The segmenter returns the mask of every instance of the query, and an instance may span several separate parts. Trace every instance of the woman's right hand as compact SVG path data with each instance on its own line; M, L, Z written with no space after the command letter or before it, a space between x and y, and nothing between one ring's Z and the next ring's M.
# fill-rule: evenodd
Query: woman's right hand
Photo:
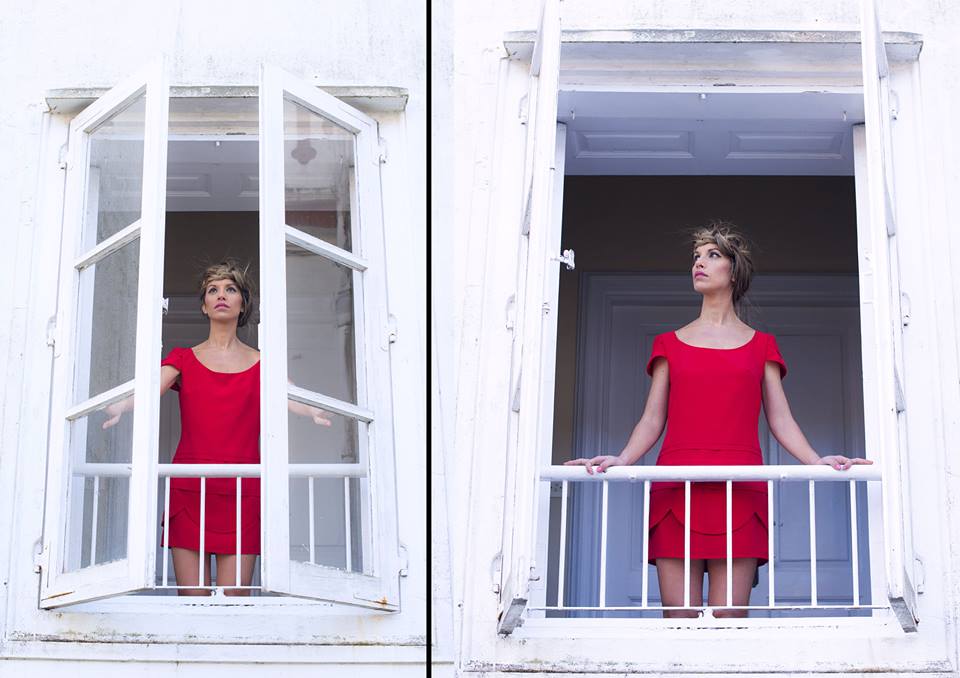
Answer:
M571 460L564 463L565 466L580 465L584 465L588 474L594 475L593 467L596 467L597 472L605 472L609 467L614 466L625 465L625 462L619 456L609 455L599 455L592 458L580 458Z

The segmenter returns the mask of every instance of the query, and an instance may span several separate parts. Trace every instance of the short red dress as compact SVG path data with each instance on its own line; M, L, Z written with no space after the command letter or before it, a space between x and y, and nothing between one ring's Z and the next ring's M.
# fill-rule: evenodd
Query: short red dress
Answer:
M203 463L259 464L260 404L260 362L239 373L224 373L210 370L199 361L191 348L174 348L162 362L179 370L179 381L171 387L179 392L181 435L172 463L180 464ZM237 550L236 509L237 503L236 478L208 478L205 482L205 517L204 553L236 554ZM169 511L169 545L161 538L161 545L200 551L200 480L196 478L172 478ZM245 554L260 554L260 478L245 478L241 481L240 504L240 553Z
M698 348L680 341L673 331L655 337L647 371L650 375L657 358L665 358L669 366L669 389L666 433L656 465L759 465L763 463L758 433L764 369L768 360L777 363L783 378L787 370L773 335L757 331L745 345L731 349ZM691 484L690 529L690 558L695 559L726 559L726 486L724 482L700 482ZM734 482L732 496L732 549L734 558L757 558L762 565L768 560L767 507L767 484L762 482ZM680 482L660 482L651 485L649 524L649 562L654 565L657 558L684 558L684 484Z

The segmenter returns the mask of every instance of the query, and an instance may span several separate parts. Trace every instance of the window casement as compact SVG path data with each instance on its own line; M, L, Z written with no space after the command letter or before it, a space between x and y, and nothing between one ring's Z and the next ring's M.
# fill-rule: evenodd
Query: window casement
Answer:
M526 126L526 156L521 193L519 264L514 305L516 312L512 347L510 432L503 531L498 630L502 636L511 636L531 615L531 607L545 608L550 480L562 480L565 470L551 467L558 283L560 265L573 266L573 253L561 252L561 226L565 153L563 124L558 122L557 104L562 74L559 0L545 0L530 60L529 87L521 119ZM873 0L862 0L860 33L862 86L843 86L843 91L863 92L863 124L853 127L857 204L857 229L866 457L876 460L870 475L871 546L874 584L873 615L906 632L918 630L917 571L919 560L913 550L906 471L906 410L903 393L904 376L900 273L897 258L897 206L894 198L890 85L891 71ZM602 74L591 82L591 66L585 62L599 51L599 41L576 53L583 61L572 58L571 89L604 90L611 86ZM616 619L544 619L526 638L564 636L563 623L578 624L577 630L605 634L601 625L618 623ZM626 76L615 68L606 72L628 91L647 91L645 84L624 83ZM564 490L559 530L562 540L568 524L567 495ZM604 536L596 536L602 559L606 553ZM724 625L722 620L698 620L702 624ZM648 91L670 89L657 82ZM597 449L581 456L611 452ZM710 91L685 85L687 91Z
M387 303L378 121L276 67L263 65L259 90L259 180L260 322L257 334L261 353L261 463L197 469L195 476L260 477L262 541L259 582L262 593L326 602L326 610L398 612L400 571L391 401L389 316ZM170 99L164 60L160 59L145 71L117 85L73 118L69 131L57 313L51 333L54 363L42 550L37 560L41 574L40 607L48 609L161 588L169 573L158 553L157 526L171 475L183 475L187 468L158 462L162 315L168 306L163 296L164 241ZM330 459L322 444L304 445L304 436L291 434L289 401L325 409L347 454ZM345 544L340 555L324 558L314 543L315 506L339 497ZM319 330L333 313L340 343L311 362L302 357L315 347ZM133 411L112 428L102 429L104 407L135 394ZM294 544L290 531L306 523L309 514L309 536ZM334 213L320 229L309 217L309 210ZM253 605L291 598L252 598ZM220 596L206 600L206 605L229 602Z

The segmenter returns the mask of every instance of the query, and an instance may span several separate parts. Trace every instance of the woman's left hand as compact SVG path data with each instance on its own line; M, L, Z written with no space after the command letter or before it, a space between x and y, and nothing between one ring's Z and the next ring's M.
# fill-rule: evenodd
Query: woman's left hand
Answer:
M326 426L332 426L332 422L327 416L328 413L324 410L317 408L311 408L312 412L311 413L313 421L316 424Z
M819 464L830 465L837 470L848 470L852 465L867 464L873 464L874 461L860 458L849 458L842 455L828 455L821 458L814 463Z

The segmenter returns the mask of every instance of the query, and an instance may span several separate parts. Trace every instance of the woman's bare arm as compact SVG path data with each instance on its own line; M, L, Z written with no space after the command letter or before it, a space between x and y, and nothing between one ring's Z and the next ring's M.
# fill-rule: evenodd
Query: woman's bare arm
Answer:
M812 448L793 417L783 388L780 367L772 361L768 361L765 366L762 388L763 406L770 430L781 446L802 463L807 464L824 464L833 466L836 470L844 470L855 464L871 464L872 461L856 458L849 458L842 455L830 455L822 457Z
M669 370L666 358L661 358L654 361L652 379L643 414L634 428L628 441L619 455L600 455L590 458L575 459L564 463L567 465L584 465L588 473L592 474L594 465L600 473L611 466L620 465L632 465L650 450L663 432L667 417L667 407L669 391Z
M133 409L136 396L132 395L131 396L107 406L104 410L108 417L101 427L105 429L112 427L119 421L123 412L129 411ZM165 394L174 384L180 373L176 368L170 365L162 365L160 379L160 395Z

